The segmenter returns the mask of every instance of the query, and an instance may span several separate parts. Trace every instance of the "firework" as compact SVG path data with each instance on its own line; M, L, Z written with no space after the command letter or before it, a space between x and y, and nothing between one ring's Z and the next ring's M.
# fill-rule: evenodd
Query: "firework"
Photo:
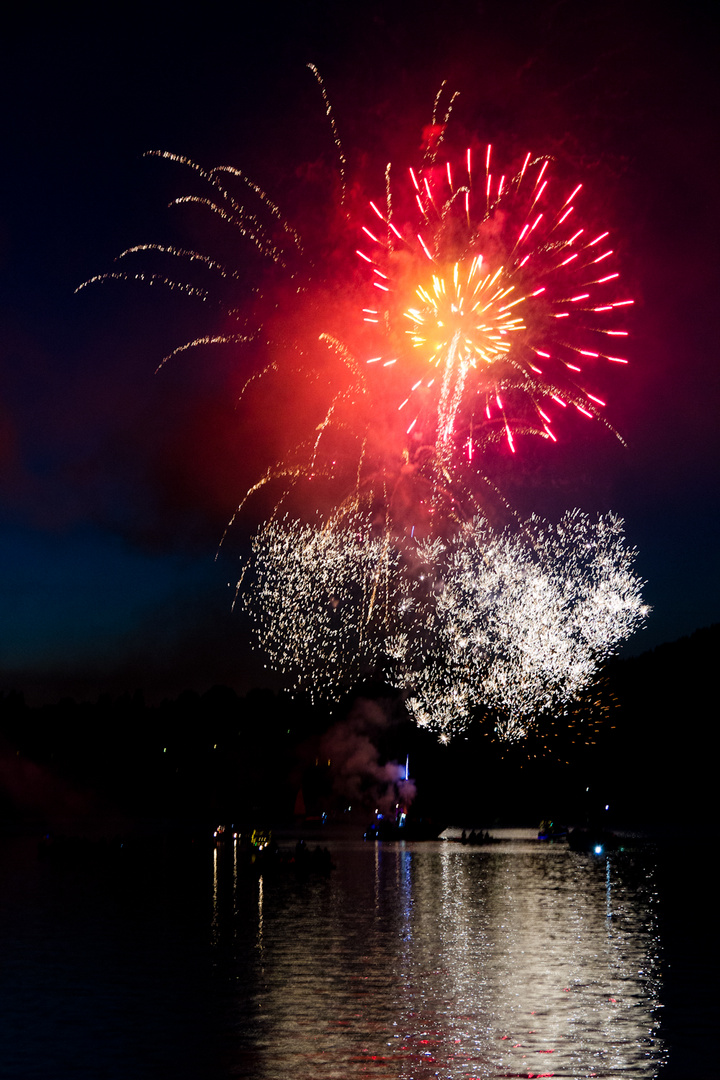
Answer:
M311 526L285 521L263 527L254 540L254 583L245 583L244 599L254 619L258 639L274 667L291 676L294 686L334 698L364 671L377 670L408 693L407 706L416 722L446 738L466 728L479 706L495 715L498 737L511 741L525 737L540 716L563 710L590 687L602 662L643 623L649 609L642 603L641 582L632 569L636 553L624 544L622 521L611 515L592 520L575 510L554 525L532 517L519 531L496 534L482 518L468 523L450 539L401 544L386 535L374 536L370 517L358 515L347 521Z
M628 363L618 352L627 337L624 320L632 301L622 289L616 254L608 231L583 224L582 207L588 200L581 183L571 186L554 175L550 157L527 155L520 166L504 173L494 169L491 146L487 146L477 177L470 149L458 165L438 162L438 142L417 170L410 169L402 199L392 198L388 181L385 205L370 201L369 224L363 226L357 255L368 272L370 285L362 312L364 322L378 333L365 362L384 368L397 366L404 374L405 390L397 407L405 418L405 434L419 443L434 438L438 459L447 469L463 447L468 458L487 441L504 439L513 453L517 434L533 433L557 442L553 419L569 406L588 418L601 418L605 403L598 389L603 365Z
M534 517L515 533L494 534L481 519L470 523L460 532L435 570L442 580L435 609L435 651L416 678L409 708L419 724L449 735L467 725L478 703L495 713L499 737L511 740L522 738L533 726L537 717L562 708L590 686L602 661L643 623L649 609L642 603L640 580L632 569L636 552L624 546L622 521L611 514L594 521L574 510L554 526Z
M398 554L385 539L373 535L370 517L355 513L346 518L311 526L285 519L264 524L253 538L252 555L246 580L239 581L238 592L253 620L256 636L272 667L286 676L293 690L336 699L344 688L381 662L384 633L395 597L389 598L388 582L394 579Z
M152 152L186 171L199 188L174 200L174 204L193 204L232 231L245 248L236 268L192 249L153 243L130 247L119 256L123 268L147 257L164 262L168 272L121 269L88 280L135 279L182 291L221 310L225 332L200 334L163 358L201 347L250 346L251 364L243 393L270 394L274 378L290 386L297 377L318 390L299 423L304 435L264 469L240 501L231 523L250 497L273 486L270 518L257 532L237 590L269 662L296 689L334 698L368 671L377 671L406 693L412 717L444 738L466 726L479 706L494 716L499 737L518 740L531 730L538 716L564 710L590 686L603 659L640 625L647 613L618 518L591 520L574 511L554 526L534 518L510 532L497 533L479 512L484 450L494 442L515 453L517 437L531 434L557 442L554 420L568 410L603 421L602 367L628 363L620 345L628 336L623 319L633 302L623 289L610 233L591 224L592 210L582 184L566 182L549 157L529 155L504 173L495 167L492 147L440 159L454 96L438 123L439 94L425 158L400 185L388 165L384 200L370 202L363 226L350 222L346 208L347 164L325 88L315 68L339 161L338 207L320 217L334 231L340 221L343 235L302 236L265 191L234 167L203 168L182 155ZM302 482L311 486L314 525L284 515L291 493ZM366 271L358 295L358 264Z
M383 499L402 474L418 482L412 497L414 520L432 503L439 522L464 501L473 515L472 489L480 478L493 499L481 451L494 441L515 452L518 435L531 434L556 441L555 420L569 410L603 421L602 367L627 363L622 347L628 335L623 321L633 301L623 290L614 242L607 231L593 224L592 205L582 183L565 181L549 157L529 155L506 171L496 167L494 149L468 150L459 160L440 157L455 94L441 118L439 92L432 117L432 140L422 161L399 183L388 165L384 199L370 202L363 225L352 223L345 207L348 168L327 93L317 70L310 65L320 87L338 160L337 211L321 216L328 233L302 237L270 195L235 166L204 168L183 155L155 150L148 154L184 169L195 189L176 198L170 205L195 206L235 234L245 255L236 268L193 249L156 243L135 245L120 254L118 269L83 283L129 278L181 291L221 310L227 330L202 334L177 346L162 361L196 347L251 346L252 365L264 347L286 356L250 370L247 388L269 387L268 373L278 373L284 382L300 377L317 385L317 408L309 418L308 433L279 462L269 463L249 495L279 480L281 497L306 476L338 478L344 470L348 491ZM136 262L151 257L167 266L167 272L145 269ZM367 271L368 283L357 300L357 264ZM472 480L463 487L462 464L471 464Z

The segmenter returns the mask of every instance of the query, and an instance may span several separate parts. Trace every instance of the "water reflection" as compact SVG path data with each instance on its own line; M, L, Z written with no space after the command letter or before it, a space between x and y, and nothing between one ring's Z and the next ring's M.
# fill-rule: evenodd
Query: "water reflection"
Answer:
M660 981L653 863L647 853L619 853L600 858L555 848L516 844L469 850L456 844L337 845L332 854L337 867L331 878L239 880L235 861L226 880L216 862L213 868L213 939L222 959L238 1020L227 1063L232 1075L274 1080L372 1076L420 1080L425 1078L522 1077L656 1076L665 1053L657 1034ZM235 899L225 904L223 890Z

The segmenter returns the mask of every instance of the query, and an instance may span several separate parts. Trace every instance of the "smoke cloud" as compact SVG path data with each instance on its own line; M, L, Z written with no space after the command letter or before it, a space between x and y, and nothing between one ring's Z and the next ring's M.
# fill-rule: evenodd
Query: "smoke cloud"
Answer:
M394 762L381 763L377 742L381 733L387 729L389 722L387 715L381 704L358 697L347 717L330 728L323 736L320 745L322 757L329 760L334 793L346 800L351 805L362 805L385 814L392 812L398 803L407 808L415 797L416 791L414 783L405 779L405 766Z

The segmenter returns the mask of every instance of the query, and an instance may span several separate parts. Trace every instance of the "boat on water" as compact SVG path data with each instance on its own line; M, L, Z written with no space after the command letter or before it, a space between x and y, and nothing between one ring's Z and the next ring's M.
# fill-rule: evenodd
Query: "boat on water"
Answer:
M568 836L568 831L567 827L547 818L541 822L539 827L537 839L543 841L565 840Z
M364 840L369 841L396 841L400 840L416 842L420 841L437 840L446 827L447 822L438 822L428 818L414 817L405 810L399 809L395 815L384 815L376 812L375 820L368 826L364 833Z

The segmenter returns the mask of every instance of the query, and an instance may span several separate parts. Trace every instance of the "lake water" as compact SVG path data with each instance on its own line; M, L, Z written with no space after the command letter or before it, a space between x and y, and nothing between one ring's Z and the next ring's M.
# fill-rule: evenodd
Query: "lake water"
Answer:
M667 875L653 846L643 845L600 857L511 838L481 849L450 842L365 844L352 840L329 841L336 869L327 877L298 878L288 871L259 878L242 870L232 843L187 864L182 859L134 872L40 862L29 840L2 841L0 911L2 1057L0 1074L14 1078L251 1078L255 1080L351 1080L362 1077L398 1080L466 1080L489 1077L698 1077L683 1041L683 1008L672 1002L680 984L669 979L668 955L685 954L668 919L662 884ZM707 1036L701 1007L685 1017L696 1047ZM687 986L707 977L696 963ZM672 1023L664 1011L670 998Z

